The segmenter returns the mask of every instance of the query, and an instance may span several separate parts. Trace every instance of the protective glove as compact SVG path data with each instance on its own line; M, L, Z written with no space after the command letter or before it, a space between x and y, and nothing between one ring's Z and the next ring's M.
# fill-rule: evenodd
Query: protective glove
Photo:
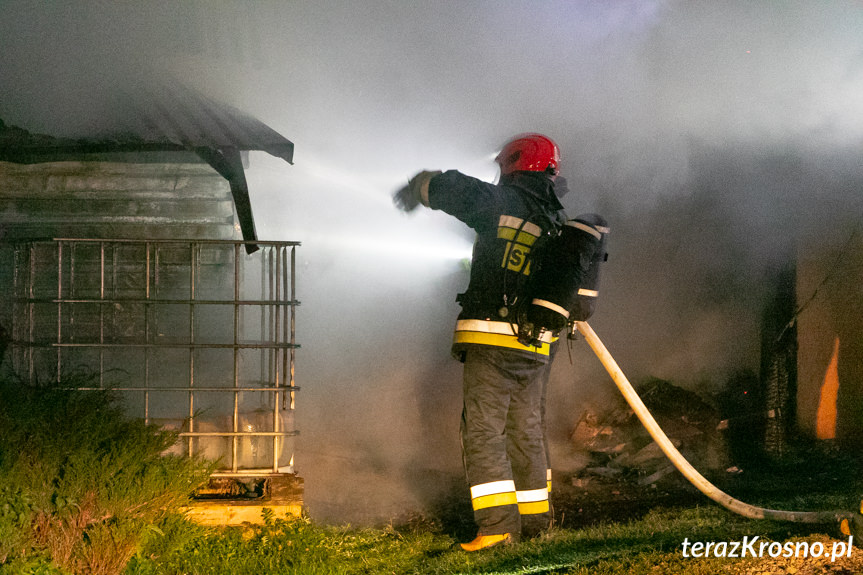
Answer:
M396 207L401 210L408 213L412 211L421 204L428 206L428 188L430 180L435 176L441 173L440 171L422 171L409 180L408 184L398 190L393 197L393 201Z
M398 190L393 197L393 202L398 209L407 213L412 211L420 204L418 190L413 189L410 181L406 185Z

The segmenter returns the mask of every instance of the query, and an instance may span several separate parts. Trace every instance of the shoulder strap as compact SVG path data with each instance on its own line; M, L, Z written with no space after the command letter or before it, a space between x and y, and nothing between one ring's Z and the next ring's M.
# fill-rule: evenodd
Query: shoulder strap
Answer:
M527 223L532 223L540 227L542 231L531 247L525 266L530 266L530 274L535 273L536 266L540 260L539 256L548 242L560 232L561 227L547 211L532 211L527 217L523 219L516 231L516 238ZM511 323L516 324L518 315L510 312L517 311L519 307L527 297L527 288L530 276L520 271L516 277L515 296L512 301L507 301L508 293L506 282L508 276L505 272L503 279L504 283L503 290L504 304L498 313L503 317L510 318ZM548 225L545 229L541 224L536 224L533 219L540 220L544 219Z

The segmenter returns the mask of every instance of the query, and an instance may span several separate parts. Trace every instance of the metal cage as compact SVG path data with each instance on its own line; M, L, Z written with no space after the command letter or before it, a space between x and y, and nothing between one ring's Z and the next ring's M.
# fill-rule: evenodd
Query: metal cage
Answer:
M247 255L243 240L144 240L54 239L12 245L12 368L35 384L50 381L81 390L110 389L119 394L129 413L178 432L180 439L172 451L183 454L200 454L221 461L216 477L268 476L293 473L295 392L294 367L295 363L296 257L297 242L253 242L260 250Z

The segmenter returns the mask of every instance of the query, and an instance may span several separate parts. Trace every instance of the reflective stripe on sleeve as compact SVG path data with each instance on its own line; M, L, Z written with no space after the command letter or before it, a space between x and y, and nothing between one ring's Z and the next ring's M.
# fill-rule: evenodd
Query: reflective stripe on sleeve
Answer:
M419 187L419 199L422 204L427 207L430 207L428 193L430 182L432 178L442 173L441 171L422 171L416 176L418 178L417 184Z
M535 242L538 236L536 236L524 231L520 232L516 236L516 230L511 228L499 228L496 236L500 239L504 239L510 241L514 241L525 246L531 247Z
M514 216L501 215L499 219L498 228L503 227L521 230L529 234L535 238L542 234L542 228L530 222L526 222L522 219Z
M598 291L594 290L584 289L586 288L580 288L577 292L579 296L594 297L598 297Z
M548 492L552 492L552 470L549 468L546 473L547 487Z

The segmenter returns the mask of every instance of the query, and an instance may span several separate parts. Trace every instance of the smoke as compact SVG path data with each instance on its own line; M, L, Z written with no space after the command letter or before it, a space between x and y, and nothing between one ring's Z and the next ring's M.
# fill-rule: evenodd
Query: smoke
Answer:
M457 434L460 406L460 367L447 355L458 292L466 287L471 230L441 213L397 214L389 195L419 169L458 169L486 179L495 177L491 156L506 138L521 131L542 131L556 139L564 152L563 172L574 192L565 198L570 215L596 210L611 222L610 251L594 326L631 378L654 375L700 391L719 389L730 371L758 367L759 315L774 276L789 262L798 235L810 236L825 226L840 237L853 225L837 216L860 212L863 171L854 155L863 137L863 6L858 2L687 2L672 0L605 2L338 2L195 2L0 2L0 119L34 131L73 137L111 128L107 94L136 82L148 69L170 74L257 117L296 143L295 166L255 153L247 175L260 237L300 241L298 339L298 419L302 434L297 461L312 512L335 521L387 516L429 501L442 477L461 473ZM560 355L552 379L552 431L559 468L568 466L567 432L586 406L607 404L616 391L581 341Z

